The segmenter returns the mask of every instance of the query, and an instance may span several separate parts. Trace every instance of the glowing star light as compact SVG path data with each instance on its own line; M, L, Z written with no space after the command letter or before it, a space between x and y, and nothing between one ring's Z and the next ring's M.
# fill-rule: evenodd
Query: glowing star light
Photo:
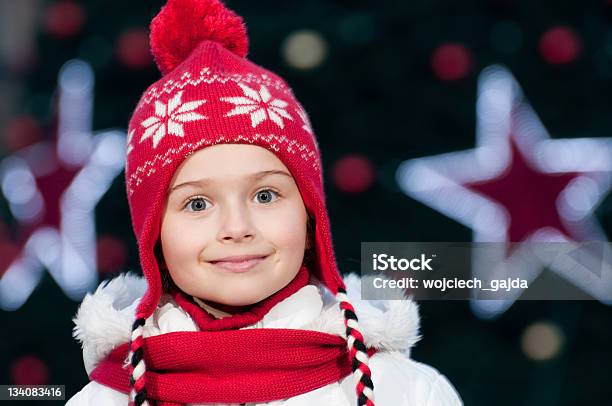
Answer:
M124 164L125 136L121 131L103 131L94 136L91 132L94 76L91 67L82 61L68 61L62 68L59 77L58 131L56 139L35 144L20 150L0 162L0 177L2 193L9 203L9 208L16 221L19 251L9 262L8 268L0 270L0 307L5 310L16 310L27 300L43 276L43 270L47 269L55 281L70 299L79 300L98 283L96 263L95 207L115 179L121 172Z
M475 277L485 279L492 276L518 276L532 283L546 266L603 303L612 297L612 265L605 260L601 269L595 272L577 264L570 266L541 250L530 249L529 242L563 242L570 250L582 248L584 241L607 241L606 235L593 217L593 212L610 188L612 173L612 138L551 139L543 125L525 99L517 82L507 69L493 65L480 74L477 105L477 144L475 149L404 161L398 168L396 176L400 188L408 195L473 229L473 242L500 242L504 244L490 244L486 251L473 250L472 271ZM523 292L517 288L511 298L500 300L471 300L473 311L480 317L488 318L499 315L509 308ZM605 251L591 259L595 262L611 257L608 244L601 244ZM511 252L507 250L509 243L515 243ZM594 255L584 250L584 255Z

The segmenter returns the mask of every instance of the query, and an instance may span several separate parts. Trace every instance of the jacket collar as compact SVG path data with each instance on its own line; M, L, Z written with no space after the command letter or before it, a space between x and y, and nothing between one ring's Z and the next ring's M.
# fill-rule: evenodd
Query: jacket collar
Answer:
M126 273L100 285L94 293L86 295L73 321L75 325L72 335L82 344L85 367L88 375L100 360L106 357L114 347L129 341L136 307L146 289L146 281L141 277ZM355 274L349 274L344 279L348 296L356 310L360 328L367 346L376 348L382 351L402 351L408 356L411 348L420 339L418 305L410 299L382 301L378 300L369 301L361 299L361 279ZM311 282L284 300L278 303L256 324L245 328L281 328L315 330L346 337L344 321L339 306L330 291L321 283L312 276ZM154 324L147 335L153 335L169 332L180 326L179 330L196 331L195 324L187 314L174 304L169 296L164 296L154 316L155 321L148 320L148 324Z

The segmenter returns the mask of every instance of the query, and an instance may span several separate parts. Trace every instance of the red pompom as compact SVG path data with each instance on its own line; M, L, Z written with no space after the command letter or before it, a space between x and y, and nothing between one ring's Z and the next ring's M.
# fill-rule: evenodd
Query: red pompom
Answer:
M156 17L152 20L150 37L151 49L157 65L163 75L171 71L188 57L193 50L204 40L216 41L227 49L244 58L248 51L248 39L245 26L241 17L225 7L219 0L169 0Z

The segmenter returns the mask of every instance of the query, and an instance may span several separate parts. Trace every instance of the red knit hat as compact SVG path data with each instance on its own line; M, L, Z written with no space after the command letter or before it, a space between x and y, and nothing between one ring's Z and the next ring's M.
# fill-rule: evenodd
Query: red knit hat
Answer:
M225 143L250 144L263 147L275 154L291 172L300 191L305 207L314 219L314 265L311 271L336 295L342 295L341 307L353 314L344 315L348 320L355 315L345 295L344 284L336 264L325 201L320 152L306 113L282 78L246 59L248 40L242 18L226 8L219 0L169 0L151 23L151 49L163 77L148 88L141 98L129 123L126 172L126 185L133 227L137 238L141 265L149 286L138 307L132 340L132 351L137 350L141 342L141 328L146 318L153 314L162 294L161 274L153 250L159 238L162 214L165 207L167 190L177 168L191 154L210 145ZM356 317L350 333L356 331Z

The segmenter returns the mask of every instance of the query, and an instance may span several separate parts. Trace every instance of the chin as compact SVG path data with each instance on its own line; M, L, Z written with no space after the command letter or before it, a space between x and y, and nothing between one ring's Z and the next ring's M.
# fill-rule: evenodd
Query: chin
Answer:
M247 306L260 301L266 298L265 292L254 292L251 284L249 289L243 289L237 286L229 289L219 289L213 292L200 292L202 296L197 296L204 300L208 300L230 306Z
M261 301L265 299L271 295L266 293L262 293L259 295L254 295L251 288L251 291L246 294L242 293L241 291L229 292L217 300L213 300L220 303L232 306L245 306L253 304Z
M248 301L230 301L218 302L220 303L231 306L248 306L258 302L254 301L246 300Z

